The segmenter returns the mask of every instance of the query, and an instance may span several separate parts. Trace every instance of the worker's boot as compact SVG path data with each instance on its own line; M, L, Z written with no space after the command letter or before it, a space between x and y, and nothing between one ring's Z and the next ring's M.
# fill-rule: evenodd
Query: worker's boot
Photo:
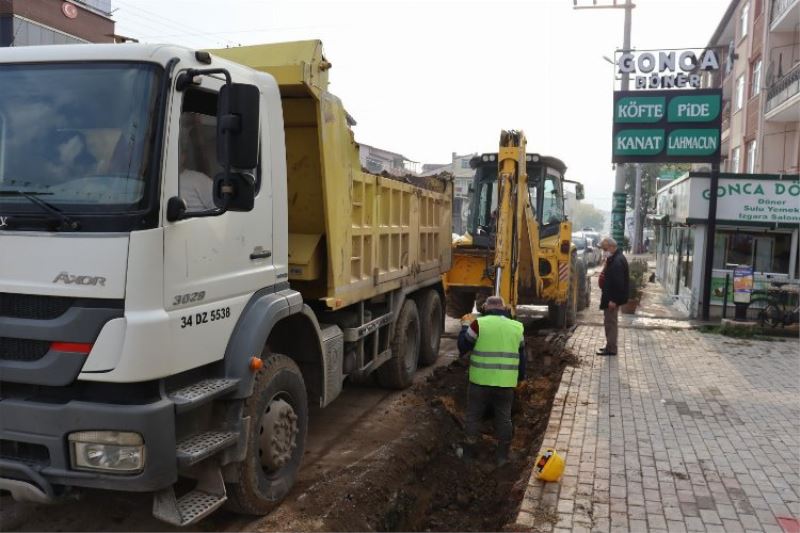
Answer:
M496 460L496 466L501 467L505 465L509 462L510 446L510 442L504 443L500 442L497 447L495 456Z

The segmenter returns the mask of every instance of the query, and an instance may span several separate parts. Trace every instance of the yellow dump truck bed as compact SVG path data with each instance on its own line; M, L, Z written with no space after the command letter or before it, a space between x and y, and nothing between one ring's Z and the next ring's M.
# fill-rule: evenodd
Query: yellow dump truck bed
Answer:
M451 267L452 182L442 179L427 180L433 186L421 187L395 178L373 175L361 170L358 149L344 107L337 97L328 92L328 71L331 65L323 56L321 41L314 40L213 50L213 54L273 75L280 86L283 106L287 159L289 243L289 277L293 287L301 292L306 300L322 300L329 309L337 309L401 287L413 286L437 278Z

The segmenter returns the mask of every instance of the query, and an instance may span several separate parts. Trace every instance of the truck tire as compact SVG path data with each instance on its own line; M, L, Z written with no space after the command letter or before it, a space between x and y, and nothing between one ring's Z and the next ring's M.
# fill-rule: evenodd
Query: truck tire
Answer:
M439 355L439 350L442 332L444 327L444 317L441 298L439 292L433 289L424 292L422 296L418 301L420 318L420 330L421 336L419 354L419 364L422 366L429 366L435 363Z
M295 362L285 355L274 354L264 359L264 366L256 373L253 394L245 400L243 416L250 417L251 424L245 460L235 465L238 470L237 482L226 485L228 496L227 507L234 512L251 515L264 515L271 511L288 493L293 485L303 457L308 423L307 393L301 371Z
M448 317L459 319L463 317L464 315L472 312L476 296L474 292L466 292L455 289L447 290L446 297L446 312Z
M566 327L572 327L577 323L578 301L579 290L578 286L582 281L578 274L578 267L576 255L572 255L570 262L570 283L568 291L568 295L566 304L565 321Z
M393 338L391 343L392 357L376 370L379 384L385 388L402 389L408 388L413 382L413 378L418 366L420 346L420 319L416 304L413 299L406 299L402 307L395 324Z
M549 321L552 327L558 329L563 328L566 322L566 305L552 304L548 304L548 313Z

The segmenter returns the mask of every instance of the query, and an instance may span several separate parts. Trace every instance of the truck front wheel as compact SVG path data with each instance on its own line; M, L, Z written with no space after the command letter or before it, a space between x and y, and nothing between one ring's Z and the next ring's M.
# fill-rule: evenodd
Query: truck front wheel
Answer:
M416 304L413 299L407 299L403 304L394 328L394 335L391 343L392 357L377 369L377 377L381 386L394 389L405 389L413 384L413 377L418 367L420 340L420 319Z
M255 376L254 390L251 396L245 400L244 417L250 417L251 423L246 459L238 465L238 482L227 485L228 499L226 505L233 511L244 514L263 515L271 511L288 493L294 483L304 452L308 421L307 393L301 372L295 362L285 355L275 354L265 359L262 367Z

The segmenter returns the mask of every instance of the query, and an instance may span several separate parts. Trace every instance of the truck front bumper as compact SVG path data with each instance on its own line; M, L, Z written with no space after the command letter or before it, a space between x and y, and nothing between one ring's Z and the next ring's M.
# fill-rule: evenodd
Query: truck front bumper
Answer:
M174 404L170 400L162 399L146 404L127 405L78 401L55 403L17 399L0 399L0 489L9 490L15 498L44 501L54 498L66 487L81 487L140 492L150 492L170 486L177 481ZM133 431L142 435L145 446L145 459L143 472L131 475L76 470L72 469L68 436L72 431Z

